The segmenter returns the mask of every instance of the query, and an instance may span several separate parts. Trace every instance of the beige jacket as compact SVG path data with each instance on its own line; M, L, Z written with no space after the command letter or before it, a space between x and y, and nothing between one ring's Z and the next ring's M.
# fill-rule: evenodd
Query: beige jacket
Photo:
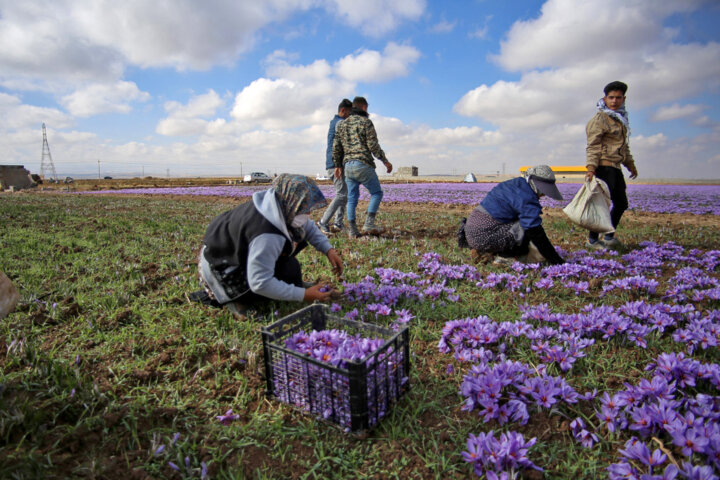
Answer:
M620 169L620 165L624 165L631 171L635 170L635 164L627 142L627 129L622 122L602 112L597 112L590 120L586 127L587 138L586 157L586 167L588 171L595 171L597 166L610 166Z

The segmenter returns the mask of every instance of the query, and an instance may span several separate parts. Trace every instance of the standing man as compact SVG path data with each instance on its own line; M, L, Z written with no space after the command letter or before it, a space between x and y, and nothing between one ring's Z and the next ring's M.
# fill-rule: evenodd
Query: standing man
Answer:
M338 125L334 139L332 157L335 168L334 174L336 178L344 173L348 191L347 205L348 235L351 239L360 236L356 222L356 209L359 197L359 188L361 184L368 190L371 196L362 233L375 234L383 233L384 229L375 223L377 212L383 196L383 192L377 175L375 171L376 167L373 156L381 160L385 166L387 173L391 173L392 165L387 159L384 152L380 147L373 123L368 117L368 103L364 97L355 97L352 103L352 109L349 117Z
M605 96L598 101L596 114L591 118L586 127L587 138L586 157L586 181L596 176L607 184L611 195L612 207L610 212L612 225L616 229L624 212L628 207L625 180L621 168L622 164L629 170L631 179L637 178L638 174L629 146L630 129L627 112L625 108L627 85L619 81L614 81L605 86L604 91ZM586 247L595 248L618 248L622 243L611 233L606 233L601 240L598 233L590 231Z
M334 175L335 166L333 162L332 155L333 143L337 126L340 122L348 117L352 108L352 102L348 99L343 99L338 107L338 112L330 122L327 139L326 158L326 167L327 175L333 179L336 195L326 210L318 225L321 231L327 235L332 233L329 223L334 213L335 215L335 220L332 228L337 231L344 230L343 219L347 201L347 186L342 172L339 177Z

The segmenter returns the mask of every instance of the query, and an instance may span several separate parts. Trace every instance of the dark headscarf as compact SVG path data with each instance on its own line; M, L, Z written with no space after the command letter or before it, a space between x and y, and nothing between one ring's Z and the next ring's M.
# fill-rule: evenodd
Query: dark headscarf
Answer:
M294 174L280 174L273 182L272 186L278 199L280 207L288 227L289 227L296 215L307 214L314 210L327 206L327 201L323 194L313 180L307 176Z

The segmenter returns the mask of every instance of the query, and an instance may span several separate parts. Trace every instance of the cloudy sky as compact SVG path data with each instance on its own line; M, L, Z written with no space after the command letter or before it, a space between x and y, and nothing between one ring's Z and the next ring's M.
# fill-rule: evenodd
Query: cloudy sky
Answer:
M629 84L627 105L632 126L631 147L642 178L720 178L720 3L715 0L465 0L459 1L403 0L152 0L0 0L0 164L21 164L39 173L42 154L41 124L46 123L50 148L58 175L97 174L99 164L103 175L125 176L238 175L249 171L317 173L323 171L328 124L342 97L365 96L383 148L395 166L418 166L421 174L510 173L527 164L584 165L585 128L606 83L619 79Z

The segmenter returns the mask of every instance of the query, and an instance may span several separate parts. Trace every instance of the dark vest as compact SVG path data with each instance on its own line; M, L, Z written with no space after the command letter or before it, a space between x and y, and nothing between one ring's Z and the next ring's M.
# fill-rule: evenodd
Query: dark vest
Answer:
M232 210L222 213L211 222L206 231L203 242L206 246L205 257L209 264L216 270L221 272L229 267L237 267L243 273L243 277L247 278L246 271L249 245L257 236L268 233L278 234L286 238L282 255L289 255L292 251L293 245L282 232L263 216L256 208L252 200L240 205Z

